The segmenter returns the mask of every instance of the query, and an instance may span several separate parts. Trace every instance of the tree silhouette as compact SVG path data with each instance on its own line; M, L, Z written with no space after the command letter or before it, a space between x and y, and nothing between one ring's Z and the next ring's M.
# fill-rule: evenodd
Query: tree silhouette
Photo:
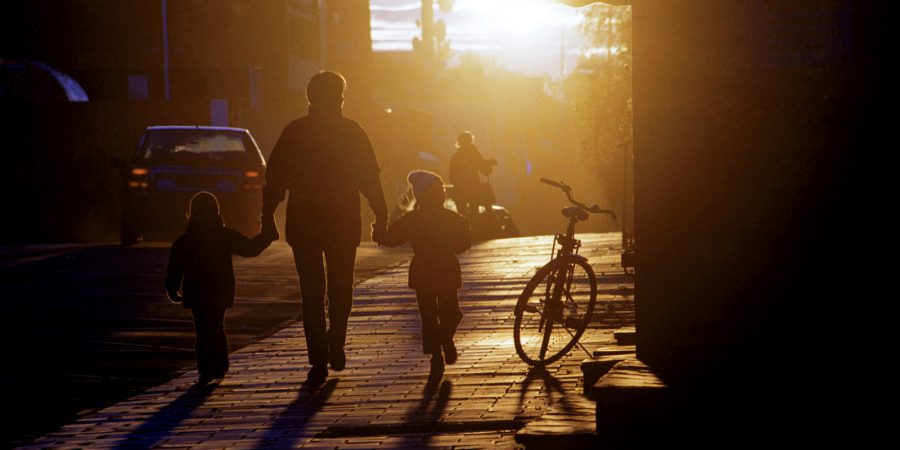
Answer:
M451 53L450 42L447 38L446 23L442 20L434 21L433 14L434 0L422 0L421 19L416 22L417 26L422 30L422 37L413 37L412 42L414 53L418 54L425 65L435 70L445 67ZM454 0L437 0L440 10L444 13L452 12Z
M591 38L591 48L583 50L577 68L564 82L564 90L567 106L571 115L584 162L597 172L604 191L603 203L620 213L623 209L625 183L629 165L632 130L632 99L631 8L596 4L583 10L582 32Z

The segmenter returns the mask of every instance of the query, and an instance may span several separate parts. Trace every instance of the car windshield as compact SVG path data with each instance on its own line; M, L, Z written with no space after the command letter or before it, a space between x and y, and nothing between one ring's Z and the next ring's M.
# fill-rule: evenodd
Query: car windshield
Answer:
M188 129L177 129L173 130L149 130L143 139L140 151L141 156L146 159L162 159L180 157L200 157L212 159L234 158L241 159L246 158L248 154L247 149L252 146L243 133L220 130Z

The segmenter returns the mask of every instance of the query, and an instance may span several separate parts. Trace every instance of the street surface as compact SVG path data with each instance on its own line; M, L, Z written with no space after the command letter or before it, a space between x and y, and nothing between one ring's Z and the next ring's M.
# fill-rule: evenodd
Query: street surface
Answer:
M109 405L171 379L195 366L193 322L189 311L167 300L163 288L169 243L146 243L129 247L114 245L73 245L0 247L0 294L4 308L0 330L0 357L5 368L0 374L5 409L13 413L3 422L0 449L9 443L48 432L76 418L77 414ZM276 242L257 258L234 258L237 286L235 305L226 315L226 328L232 352L285 326L300 317L299 288L290 248L282 241ZM411 258L408 248L380 249L367 242L358 250L356 281L365 280L381 269Z
M548 259L552 238L544 236L490 241L476 245L462 256L464 287L459 294L465 315L456 338L461 358L440 377L429 377L429 358L422 354L419 318L413 292L406 287L408 264L394 265L357 285L347 344L347 370L332 373L324 385L317 387L303 383L308 369L302 325L297 322L232 354L232 370L220 384L196 388L197 371L191 370L107 408L83 416L49 435L39 438L30 448L60 447L105 448L119 447L236 448L400 448L423 446L470 448L517 448L516 431L550 411L560 419L545 428L564 430L572 420L592 422L592 403L580 395L584 386L579 363L589 355L578 347L545 371L530 370L516 355L512 341L513 311L516 300L527 280ZM620 234L583 234L583 251L600 277L597 313L581 341L588 350L612 343L615 328L633 324L633 282L619 268ZM265 292L252 297L276 303L297 294L288 268L281 268L284 284L270 284L273 268L289 257L285 250L245 265L239 271L239 302L247 301L249 292ZM232 328L242 316L234 313L229 320Z

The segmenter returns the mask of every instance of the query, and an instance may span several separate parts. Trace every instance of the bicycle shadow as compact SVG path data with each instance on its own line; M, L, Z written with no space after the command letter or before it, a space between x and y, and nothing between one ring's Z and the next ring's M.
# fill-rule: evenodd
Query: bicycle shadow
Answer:
M152 448L168 437L175 428L192 414L198 407L202 405L217 387L218 383L202 385L195 384L173 401L164 407L115 445L115 449L148 448Z
M336 387L339 379L331 378L324 385L308 382L303 382L296 398L281 412L255 447L259 449L278 448L295 448L302 437L306 437L304 432L316 415L324 406Z
M518 403L518 407L522 407L524 403L526 395L534 383L538 380L542 381L544 395L546 396L547 406L559 406L563 411L570 412L574 412L575 408L567 398L567 393L561 382L544 367L531 367L524 378L519 394ZM555 400L553 393L557 394Z

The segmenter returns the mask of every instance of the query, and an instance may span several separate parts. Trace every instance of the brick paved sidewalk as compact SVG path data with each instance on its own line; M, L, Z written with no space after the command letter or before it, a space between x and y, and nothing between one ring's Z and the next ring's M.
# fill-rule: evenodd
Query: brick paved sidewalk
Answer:
M455 339L460 352L459 362L447 367L441 379L429 379L429 358L421 353L418 312L413 292L406 287L407 264L389 268L382 274L357 285L347 347L347 370L332 373L325 384L316 388L303 383L308 369L302 326L299 322L232 355L231 373L222 383L202 388L192 387L198 374L194 371L118 404L86 416L25 448L292 448L404 448L416 446L466 448L516 448L515 431L552 408L554 414L582 416L594 406L580 396L582 379L579 364L587 355L578 347L543 373L531 371L516 355L512 340L513 311L518 295L534 271L548 260L552 238L546 236L490 241L476 246L462 256L464 287L459 296L465 316ZM612 274L600 287L597 317L608 327L632 321L630 279L622 277L619 264L620 234L584 234L582 253L589 258L597 273ZM580 340L589 350L613 341L611 328L602 328L596 323Z

